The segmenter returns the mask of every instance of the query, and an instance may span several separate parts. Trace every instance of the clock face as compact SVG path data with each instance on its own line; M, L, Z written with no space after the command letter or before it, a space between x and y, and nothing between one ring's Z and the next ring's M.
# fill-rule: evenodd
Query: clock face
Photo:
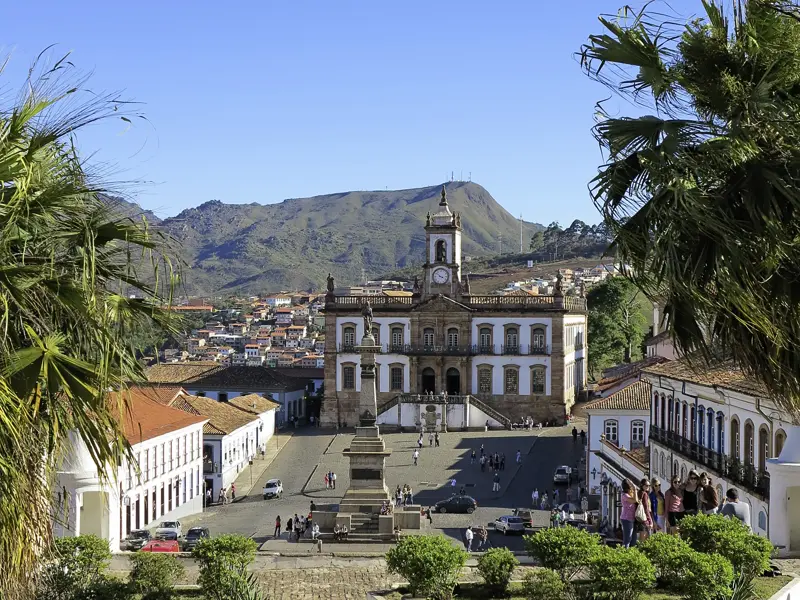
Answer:
M444 284L448 282L449 278L449 274L447 269L436 269L433 274L433 281L438 284Z

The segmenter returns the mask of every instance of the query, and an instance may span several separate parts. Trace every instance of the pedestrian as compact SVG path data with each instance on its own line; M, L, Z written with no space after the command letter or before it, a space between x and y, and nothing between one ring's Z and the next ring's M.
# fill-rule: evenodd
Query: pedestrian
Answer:
M499 492L500 490L500 476L498 472L495 472L495 474L493 480L493 486L492 491L495 492Z
M485 432L488 432L489 424L489 420L486 420L485 425Z
M572 501L572 498L573 492L572 488L567 488L566 493L566 500L568 503Z
M396 489L395 498L396 502L396 506L399 507L402 503L402 495L400 486L398 485Z
M485 453L484 446L485 445L481 444L480 449L480 455L483 457Z
M726 493L726 500L720 512L721 515L739 520L745 526L752 531L751 522L750 508L748 504L739 501L739 496L737 488L729 488Z
M435 434L435 447L439 447L440 445L440 439L439 434L437 431Z
M225 503L225 491L224 487L221 487L218 496L218 503L224 505Z
M413 456L413 462L414 466L418 466L419 450L417 449L415 449L412 456Z
M532 504L533 508L537 508L536 507L539 503L539 493L538 488L535 488L532 493Z
M293 531L293 520L290 515L290 518L287 520L286 529L288 533L288 541L290 542L292 541Z
M588 508L589 504L587 496L583 496L581 499L581 510L584 514L588 512Z
M432 508L429 506L426 511L426 516L428 520L430 525L432 525Z
M485 456L481 456L479 461L481 470L483 472L485 472L486 464L486 458Z
M472 547L472 543L474 535L471 527L468 527L465 532L465 543L467 552L471 552Z
M337 476L334 472L332 475L332 485L333 489L336 489L336 482Z
M638 491L634 485L629 479L625 479L622 483L621 505L622 507L620 518L623 534L623 547L628 548L636 545L637 537L635 514L639 500Z
M432 447L433 447L434 441L434 435L432 431L430 434L429 432L429 446Z
M462 485L459 490L459 495L464 496L462 495L466 495L466 490L464 485Z
M506 458L504 453L501 453L500 458L500 470L505 470L505 464Z
M493 470L494 468L494 459L492 455L489 455L489 457L488 461L490 470Z
M573 443L577 442L578 432L578 431L575 426L572 430L572 435Z
M547 492L544 492L541 499L541 507L540 505L541 510L545 510L547 509L549 505Z
M470 456L471 464L474 464L476 459L476 453L474 449L471 452L471 458Z
M330 483L328 474L327 473L324 476L325 489L329 489Z
M413 504L413 490L409 484L408 489L408 493L409 505Z
M280 538L281 534L281 517L277 515L275 522L275 527L273 537L277 539L278 538Z
M519 450L517 450L516 455L516 463L519 464L521 463L521 451Z
M209 506L212 502L212 493L211 489L207 489L205 494L206 506Z
M455 478L452 478L451 481L451 488L454 492L457 483Z
M232 483L231 486L231 497L232 501L234 501L236 496L235 493L235 483Z
M421 433L417 443L418 444L418 448L421 449L423 446L423 437Z
M702 510L704 514L708 515L717 513L720 502L716 489L712 484L711 479L706 472L702 472L700 480L702 489L701 500Z

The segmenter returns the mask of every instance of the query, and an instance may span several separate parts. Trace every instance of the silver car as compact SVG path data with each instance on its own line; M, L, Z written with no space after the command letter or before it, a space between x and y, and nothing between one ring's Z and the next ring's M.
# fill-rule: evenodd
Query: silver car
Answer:
M562 465L556 469L553 478L553 482L556 484L571 484L571 468L567 466Z
M524 520L518 516L502 516L496 519L494 523L495 530L506 535L513 533L523 534L525 531Z

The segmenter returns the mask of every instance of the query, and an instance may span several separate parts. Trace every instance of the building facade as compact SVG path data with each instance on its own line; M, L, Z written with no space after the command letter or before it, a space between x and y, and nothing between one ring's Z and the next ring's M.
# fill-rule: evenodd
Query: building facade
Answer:
M134 529L155 528L160 521L180 519L203 510L203 488L201 476L203 433L207 418L161 405L158 400L140 391L126 391L128 409L123 426L134 460L124 459L118 468L109 467L106 480L98 471L85 444L76 433L69 433L70 448L58 475L58 491L54 506L55 536L93 534L109 541L112 551L118 551L122 540Z
M563 420L576 399L584 391L587 379L586 351L586 300L582 297L565 296L559 284L552 296L515 295L511 296L471 295L468 278L462 274L461 215L450 211L444 188L437 213L428 216L425 231L427 257L421 282L416 281L412 296L375 296L369 298L373 314L373 336L381 352L376 358L376 384L380 416L383 407L395 406L400 395L446 394L450 397L474 397L511 421L530 416L537 420ZM360 387L360 358L356 348L365 334L361 312L368 298L337 295L330 277L326 299L325 377L322 425L355 424Z

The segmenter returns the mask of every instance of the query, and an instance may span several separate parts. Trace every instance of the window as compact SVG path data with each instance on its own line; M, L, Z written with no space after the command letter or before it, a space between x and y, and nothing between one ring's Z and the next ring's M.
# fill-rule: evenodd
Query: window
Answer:
M425 328L423 332L423 345L426 347L432 347L434 344L434 328Z
M402 391L403 385L403 367L392 367L390 371L390 383L392 391Z
M631 425L631 449L644 447L645 443L645 421L633 421Z
M403 327L391 327L391 342L393 346L398 347L403 345Z
M686 467L687 466L683 465L680 468L680 479L683 483L684 482L686 481L687 473ZM677 473L677 465L678 465L677 461L675 463L676 471Z
M480 329L479 335L480 347L485 351L489 350L492 345L492 328L485 327Z
M504 386L505 394L518 394L519 389L518 386L518 370L515 368L506 368L504 376Z
M355 341L356 333L355 327L351 326L347 326L343 328L343 345L347 347L355 346L356 340Z
M507 329L506 334L506 346L510 348L514 348L518 346L518 330L512 327Z
M378 325L373 325L371 332L374 339L376 345L380 345L380 326Z
M447 341L449 347L453 348L458 346L458 340L459 336L458 329L454 328L449 328L447 332Z
M666 453L662 453L661 458L661 473L662 477L667 478L668 476L666 462Z
M478 383L479 393L488 394L492 393L492 369L489 367L478 368Z
M447 261L446 254L446 242L443 240L437 240L435 247L435 261L443 263Z
M754 431L753 424L749 421L745 422L744 433L745 455L745 464L752 466L754 463Z
M542 327L534 327L532 331L531 340L531 349L534 351L540 352L544 351L545 347L546 339L545 329Z
M785 432L780 428L775 435L775 454L774 452L775 457L780 457L786 438Z
M355 366L343 366L343 389L347 389L351 390L355 389Z
M145 452L144 473L144 480L147 481L150 479L149 464L150 466L150 450L146 448Z
M738 418L734 417L731 421L731 455L734 460L739 461L741 460L740 440L740 427Z
M546 389L546 366L534 366L531 370L531 392L534 394L544 394Z
M618 439L618 420L611 419L604 422L604 431L606 439L612 442L617 443Z

